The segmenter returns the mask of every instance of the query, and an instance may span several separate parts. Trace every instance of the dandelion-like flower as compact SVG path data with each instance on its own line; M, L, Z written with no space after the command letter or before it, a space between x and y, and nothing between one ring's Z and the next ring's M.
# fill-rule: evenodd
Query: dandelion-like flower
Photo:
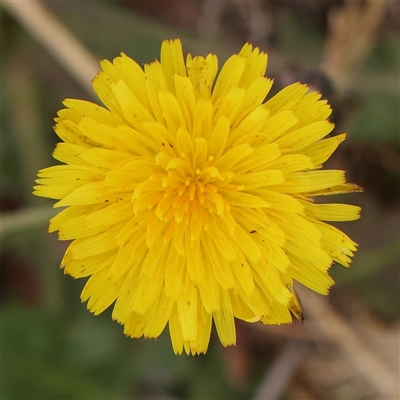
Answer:
M76 278L89 277L80 299L88 302L88 309L96 315L114 304L112 318L124 326L124 334L134 337L157 338L168 322L174 353L206 353L213 321L223 346L235 344L235 318L251 322L260 321L266 324L280 324L292 322L290 310L299 317L297 297L292 284L296 281L321 294L326 294L333 281L327 272L333 261L348 267L356 245L349 237L324 221L346 221L358 219L359 207L343 204L315 204L311 197L357 191L358 186L346 183L344 172L339 170L322 170L321 166L345 138L345 134L325 138L334 128L327 120L332 110L317 92L309 92L307 85L293 83L264 103L273 81L265 77L268 55L247 44L224 64L217 78L217 56L210 54L205 57L188 55L185 64L180 40L163 41L160 60L141 67L123 53L112 62L101 62L102 71L93 80L94 89L106 108L84 101L67 99L56 120L55 131L62 141L57 145L53 156L64 164L39 170L34 194L59 200L54 207L66 207L50 221L49 232L59 231L59 240L72 240L61 263L64 272Z

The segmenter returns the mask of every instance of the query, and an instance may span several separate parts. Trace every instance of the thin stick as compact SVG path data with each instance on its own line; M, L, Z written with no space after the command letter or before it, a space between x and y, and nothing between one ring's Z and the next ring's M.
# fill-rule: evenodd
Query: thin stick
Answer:
M4 0L0 4L47 50L59 63L89 94L93 96L93 91L91 81L99 70L99 64L95 57L89 52L85 48L65 26L59 21L42 5L40 1L30 1Z
M12 234L17 233L43 225L43 227L47 227L49 218L53 218L57 211L50 206L41 206L39 207L33 207L21 209L17 211L11 212L1 213L0 216L1 223L0 238L2 240Z
M346 0L341 8L330 12L329 17L329 29L328 36L325 42L325 50L321 67L336 84L345 88L349 86L351 79L353 73L361 64L370 52L377 37L377 32L388 9L388 2L385 0L368 0L364 2L359 2L352 0Z
M338 315L325 299L303 288L299 288L299 293L304 306L307 322L312 326L316 335L335 344L341 350L343 355L363 377L367 379L376 392L379 399L394 399L399 398L399 385L398 380L392 371L387 368L375 354L368 350L367 345L358 338L357 334L349 324Z
M300 364L308 353L310 349L310 344L303 341L291 340L286 346L279 355L271 367L266 373L255 395L254 400L275 400L280 398L285 391L296 369Z

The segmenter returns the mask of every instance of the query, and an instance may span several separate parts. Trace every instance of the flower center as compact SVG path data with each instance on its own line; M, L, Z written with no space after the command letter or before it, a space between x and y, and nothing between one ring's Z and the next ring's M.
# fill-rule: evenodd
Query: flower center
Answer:
M218 192L218 188L225 183L225 178L212 164L214 160L214 156L209 156L201 169L186 153L181 153L179 158L171 158L165 168L165 172L158 175L164 192L155 199L153 206L157 205L155 212L157 217L165 221L170 221L173 217L177 223L184 222L188 225L193 218L203 218L204 228L208 230L208 213L213 213L220 214L225 204L223 198Z

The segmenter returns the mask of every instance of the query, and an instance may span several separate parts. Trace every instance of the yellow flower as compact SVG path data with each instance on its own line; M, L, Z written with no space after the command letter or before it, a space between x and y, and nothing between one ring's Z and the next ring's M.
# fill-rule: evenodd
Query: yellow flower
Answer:
M50 232L58 230L60 240L72 240L60 265L75 278L89 277L81 296L82 301L88 301L88 309L97 316L115 302L112 317L124 326L124 334L134 337L157 338L168 322L174 353L206 353L213 320L222 345L235 345L235 318L252 322L261 320L265 324L291 323L290 309L300 318L301 313L293 286L294 280L319 293L326 294L333 283L327 272L334 260L348 267L357 245L340 230L322 221L349 221L359 218L359 207L342 204L314 204L310 197L358 191L358 186L346 183L344 172L339 170L322 170L321 166L345 138L345 134L325 138L334 128L327 120L332 110L317 92L309 93L306 85L295 82L264 103L273 81L265 77L268 55L247 44L224 64L217 78L217 56L210 54L206 58L188 55L185 64L180 40L163 41L160 60L141 67L124 54L114 60L101 62L102 71L93 80L94 89L106 108L84 101L67 99L56 120L55 131L61 139L54 152L54 158L65 164L39 170L34 194L59 200L54 207L67 207L50 221Z

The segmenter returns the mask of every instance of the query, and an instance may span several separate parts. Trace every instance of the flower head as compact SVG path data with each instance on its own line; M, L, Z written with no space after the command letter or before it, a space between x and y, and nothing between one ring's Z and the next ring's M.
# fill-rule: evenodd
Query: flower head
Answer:
M217 56L210 54L206 57L188 55L185 63L180 40L163 41L160 60L141 67L124 54L114 60L101 62L102 71L93 80L94 89L106 108L84 101L67 99L56 120L55 131L61 139L54 152L54 158L65 164L40 170L34 194L59 200L54 207L66 207L50 221L49 232L58 231L60 240L72 240L60 265L75 278L89 277L81 296L82 301L88 301L88 309L97 315L114 303L112 317L124 326L125 334L134 337L157 338L168 322L174 353L203 353L207 350L213 320L222 344L227 346L235 343L235 318L252 322L261 320L265 324L291 323L290 309L299 317L297 297L292 285L295 280L319 293L326 294L333 281L327 272L334 260L348 267L357 245L343 233L324 221L346 221L358 219L359 207L342 204L315 204L311 197L357 191L357 186L345 182L344 171L320 169L322 165L345 138L345 134L325 138L334 128L327 120L332 110L316 91L309 93L306 85L295 82L264 103L273 81L265 77L267 55L248 44L226 61L217 78Z

